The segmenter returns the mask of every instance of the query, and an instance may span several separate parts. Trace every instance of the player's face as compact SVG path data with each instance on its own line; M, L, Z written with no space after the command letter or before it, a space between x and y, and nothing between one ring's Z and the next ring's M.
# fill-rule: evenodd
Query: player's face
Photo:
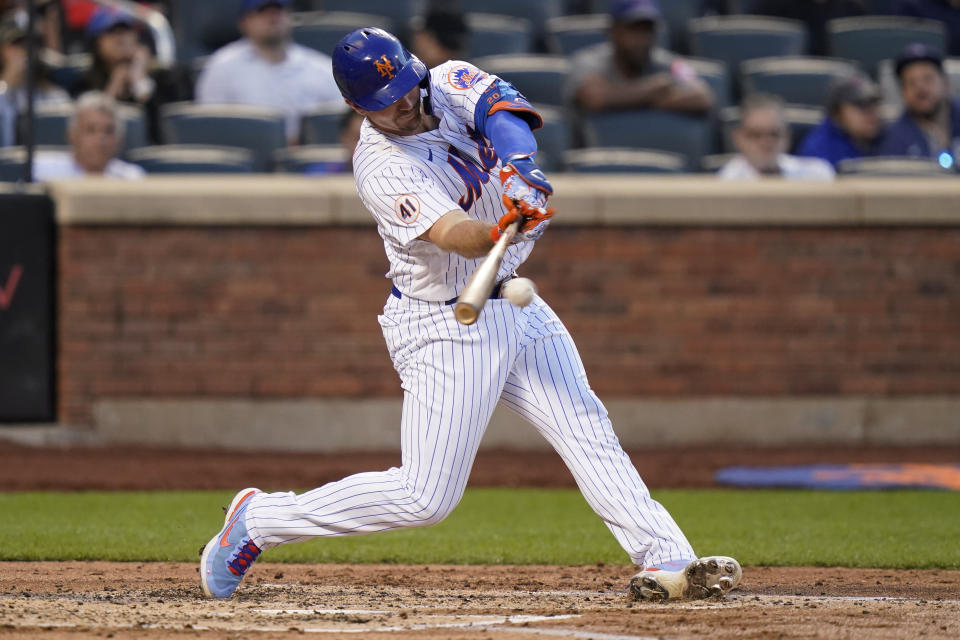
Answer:
M788 129L778 109L768 109L764 108L749 110L740 128L734 132L734 142L738 150L759 173L773 172L778 166L778 156L786 151L789 140Z
M947 93L947 84L944 75L934 64L926 62L916 62L904 68L901 77L901 88L903 100L906 108L909 113L922 117L931 117L936 114L943 104Z
M89 173L102 173L119 148L120 136L117 127L117 123L111 114L97 109L87 109L78 113L73 127L70 132L70 140L77 164Z
M357 110L363 115L379 130L384 133L404 136L417 134L426 131L426 124L423 112L419 86L415 86L406 95L384 109L377 111L371 111Z

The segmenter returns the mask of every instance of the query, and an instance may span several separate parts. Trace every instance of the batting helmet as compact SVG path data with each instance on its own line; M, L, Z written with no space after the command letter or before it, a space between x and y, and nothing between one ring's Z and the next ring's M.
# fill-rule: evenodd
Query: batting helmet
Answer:
M426 65L406 49L395 36L381 29L366 27L353 31L339 41L333 53L333 74L343 97L350 102L367 111L378 111L387 107L402 97L427 77Z

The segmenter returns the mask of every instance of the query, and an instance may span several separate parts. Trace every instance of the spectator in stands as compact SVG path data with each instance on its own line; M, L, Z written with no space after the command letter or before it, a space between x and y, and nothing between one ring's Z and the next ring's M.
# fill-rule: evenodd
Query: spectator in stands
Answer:
M898 155L933 158L937 159L944 168L954 168L960 148L960 99L951 99L948 78L943 67L943 60L939 52L923 44L915 43L908 46L896 61L895 68L900 85L904 108L901 117L889 126L880 147L879 155Z
M243 38L222 48L213 54L197 83L196 100L208 104L244 104L275 108L283 112L286 118L286 133L290 145L298 142L301 115L322 103L332 101L341 102L342 98L332 75L332 62L329 56L291 42L292 23L288 6L290 0L244 0L240 28Z
M821 56L828 55L826 24L832 19L864 15L868 12L864 0L759 0L755 6L754 13L798 20L806 24L809 36L810 54Z
M333 162L329 161L311 163L304 168L303 173L310 175L324 175L348 173L352 173L352 156L359 141L361 128L365 118L352 109L345 111L339 123L339 145L343 152L344 160Z
M828 161L836 168L840 161L874 154L882 131L880 113L881 93L875 83L865 74L857 73L832 84L827 101L827 115L821 123L809 132L798 148L798 155L821 158Z
M61 36L62 10L59 0L35 0L34 28L42 47L62 53L63 49ZM23 0L18 1L0 0L0 21L11 21L17 24L21 29L26 30L29 20L27 8L27 3Z
M960 56L960 0L900 0L897 7L897 12L901 15L937 20L945 24L947 31L947 38L949 45L948 56Z
M18 143L17 128L18 117L27 109L27 33L14 22L9 21L0 24L0 146L10 146ZM66 91L49 81L45 64L39 63L33 74L36 80L34 105L69 102L70 98Z
M457 9L444 4L439 6L435 5L422 17L417 17L413 22L413 53L431 69L449 60L466 59L469 31L463 13Z
M102 91L116 100L142 106L145 112L150 140L155 143L161 142L159 110L163 104L179 99L177 84L170 71L155 66L149 48L141 43L138 22L130 15L114 8L101 8L94 13L87 26L93 60L92 68L84 75L73 89L74 96L95 90Z
M711 89L700 79L689 65L665 52L661 55L653 55L660 12L655 0L611 0L611 16L613 21L607 42L583 49L574 56L566 90L569 101L583 112L646 108L697 114L704 114L712 108L715 100Z
M720 170L719 177L726 180L750 180L762 177L780 177L799 180L832 180L835 174L831 164L819 158L804 158L786 154L789 147L789 128L784 117L784 103L779 97L767 94L757 93L746 97L740 107L741 114L739 127L733 132L733 142L739 153Z
M125 179L137 179L145 174L139 166L121 161L115 157L121 145L123 134L115 100L104 92L92 91L78 97L75 111L68 124L68 136L71 148L70 152L42 152L37 154L34 169L35 180L40 181L91 176L100 176Z

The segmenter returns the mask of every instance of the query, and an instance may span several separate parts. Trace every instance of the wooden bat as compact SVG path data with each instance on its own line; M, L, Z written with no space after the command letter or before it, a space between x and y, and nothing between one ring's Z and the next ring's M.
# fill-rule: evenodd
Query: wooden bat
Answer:
M454 313L458 322L464 325L471 325L475 323L485 303L489 298L493 290L498 272L507 248L519 228L520 219L507 226L493 247L471 276L459 297L454 309Z

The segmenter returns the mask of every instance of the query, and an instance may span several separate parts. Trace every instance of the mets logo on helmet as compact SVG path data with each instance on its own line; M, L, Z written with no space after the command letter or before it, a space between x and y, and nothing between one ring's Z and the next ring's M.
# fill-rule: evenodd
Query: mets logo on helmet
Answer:
M460 66L452 69L448 75L448 79L451 85L455 88L463 90L469 89L485 78L487 76L477 68L469 66Z
M380 57L380 59L374 60L374 64L381 76L392 80L395 76L395 69L392 63L385 54Z

